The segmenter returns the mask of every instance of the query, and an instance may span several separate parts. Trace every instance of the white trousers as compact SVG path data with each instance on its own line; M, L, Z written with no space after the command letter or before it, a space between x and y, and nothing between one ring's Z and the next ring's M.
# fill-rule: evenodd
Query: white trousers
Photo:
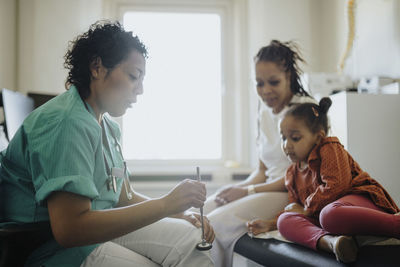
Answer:
M162 266L194 266L198 267L207 266L214 266L209 252L199 251L195 248L197 243L201 241L201 230L195 227L187 221L179 219L166 218L123 236L102 244L93 251L82 264L81 267L87 267L91 266L102 267L109 267L116 266L120 267L131 266L149 267Z
M257 193L237 200L220 207L217 207L214 200L216 195L215 194L209 197L206 202L204 208L205 213L214 229L216 236L211 253L214 263L216 267L228 267L232 266L232 262L234 246L236 242L241 236L247 232L246 222L256 218L265 219L273 219L288 203L288 196L287 192L269 192L267 193Z

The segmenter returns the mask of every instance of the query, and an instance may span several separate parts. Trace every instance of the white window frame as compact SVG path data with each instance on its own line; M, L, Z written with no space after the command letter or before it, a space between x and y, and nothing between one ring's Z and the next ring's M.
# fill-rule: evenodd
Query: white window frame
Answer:
M251 56L248 51L247 24L247 0L103 0L103 13L106 18L117 20L122 22L125 12L161 12L216 13L221 16L221 28L222 38L221 42L222 68L222 160L131 160L127 161L128 166L135 174L146 175L190 174L195 172L194 165L201 167L203 173L212 174L214 181L220 182L229 181L233 173L246 173L251 171L254 167L257 156L255 146L255 116L249 106L254 104L254 99L250 99L252 96L250 87L254 84L250 78L251 73L250 62ZM118 123L123 127L121 118L115 118Z

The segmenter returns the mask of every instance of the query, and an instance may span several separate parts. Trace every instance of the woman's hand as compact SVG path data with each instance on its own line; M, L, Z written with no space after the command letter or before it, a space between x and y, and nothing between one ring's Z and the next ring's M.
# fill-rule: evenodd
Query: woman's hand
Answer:
M302 214L306 216L308 216L310 215L308 211L306 210L305 209L301 204L297 203L291 203L287 205L284 210L286 212L294 212Z
M246 223L247 229L248 227L248 232L254 235L257 235L261 233L272 231L277 229L276 220L277 219L266 220L256 219Z
M185 179L177 185L166 195L162 197L165 203L165 208L168 216L172 214L176 214L184 211L192 207L197 208L202 207L206 199L206 189L204 183L189 179Z
M248 192L247 188L234 185L235 186L230 186L221 190L216 196L215 201L219 207L220 206L241 198L247 196Z
M200 228L201 226L201 218L200 214L196 213L188 212L186 212L182 214L180 218L185 220L193 224L195 227ZM210 243L212 243L215 237L215 234L213 229L207 217L203 216L204 229L204 233L206 241ZM201 240L201 237L199 237L199 240Z

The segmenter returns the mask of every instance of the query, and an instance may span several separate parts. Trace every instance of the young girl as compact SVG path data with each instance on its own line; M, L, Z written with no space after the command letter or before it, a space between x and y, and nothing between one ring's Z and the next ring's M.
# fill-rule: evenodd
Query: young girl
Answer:
M308 247L333 252L338 260L344 262L351 262L356 260L357 252L357 245L351 236L362 234L387 236L400 238L400 216L395 215L399 210L395 203L383 187L362 170L340 143L337 137L326 137L328 126L327 112L332 102L329 98L322 98L319 105L308 103L293 106L288 110L280 124L283 151L292 163L286 173L285 184L289 194L289 204L278 218L277 226L281 234L287 239ZM248 223L249 230L255 234L266 231L272 230L272 221L255 220Z

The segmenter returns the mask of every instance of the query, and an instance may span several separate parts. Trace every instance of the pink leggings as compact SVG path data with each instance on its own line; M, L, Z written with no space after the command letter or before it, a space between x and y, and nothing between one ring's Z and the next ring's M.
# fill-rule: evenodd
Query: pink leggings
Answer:
M318 239L327 234L338 235L376 235L400 238L400 215L398 216L385 212L374 204L369 197L354 194L352 195L347 195L326 206L322 209L319 217L319 221L301 214L293 212L287 212L280 215L277 223L279 231L286 239L316 250Z

